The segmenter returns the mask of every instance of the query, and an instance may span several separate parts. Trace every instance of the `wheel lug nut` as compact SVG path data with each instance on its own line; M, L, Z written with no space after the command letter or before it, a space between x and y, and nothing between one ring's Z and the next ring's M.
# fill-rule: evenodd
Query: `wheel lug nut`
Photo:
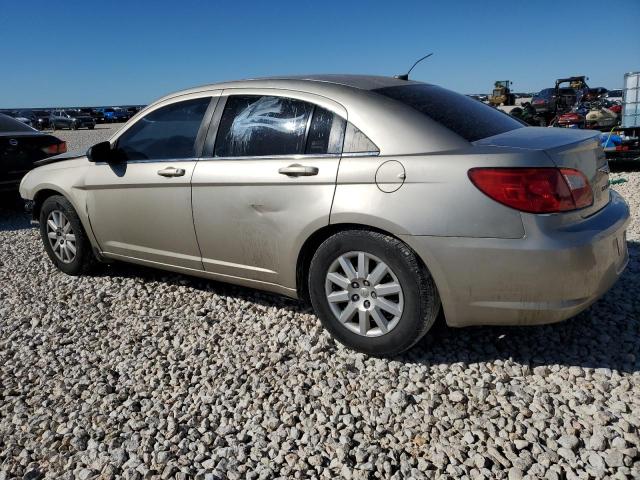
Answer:
M351 286L353 287L351 288L359 288L359 284L356 282L352 282Z
M351 297L354 302L359 300L360 296L359 298L359 295L355 294L353 295L351 296L353 297Z
M369 308L370 307L370 303L367 299L364 303L364 307L367 308Z
M370 285L369 281L366 280L363 282L364 286L368 286Z
M376 297L377 299L377 295L376 292L372 292L371 295L371 297L375 299Z

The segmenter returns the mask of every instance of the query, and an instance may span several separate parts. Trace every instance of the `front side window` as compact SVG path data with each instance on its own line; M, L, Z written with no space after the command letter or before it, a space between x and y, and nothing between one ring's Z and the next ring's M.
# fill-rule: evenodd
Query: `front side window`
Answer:
M195 146L196 138L205 113L210 102L210 97L205 97L173 103L155 110L139 120L120 137L117 142L117 149L120 155L126 160L167 159L179 159L192 158L196 157Z
M215 144L214 155L220 157L267 156L303 154L305 150L305 141L308 123L313 111L314 106L306 102L290 98L270 96L240 95L236 95L228 97L220 122Z

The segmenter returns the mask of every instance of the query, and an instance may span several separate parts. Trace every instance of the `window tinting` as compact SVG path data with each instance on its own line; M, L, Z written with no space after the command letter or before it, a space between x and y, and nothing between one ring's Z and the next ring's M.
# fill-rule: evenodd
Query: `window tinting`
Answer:
M345 120L331 112L320 107L316 106L310 126L305 151L306 154L337 154L341 153L344 136L345 126Z
M379 149L369 138L350 122L347 122L343 152L346 153L378 153Z
M496 135L518 128L523 128L522 124L505 113L457 93L436 86L423 84L407 85L381 88L373 91L403 103L419 111L470 142Z
M195 157L195 142L198 131L206 110L210 102L210 98L206 97L176 103L162 107L150 113L138 121L118 139L117 148L126 160L151 159L178 159Z
M216 138L215 151L215 157L263 156L302 154L305 149L305 139L308 122L314 106L305 102L289 98L268 96L235 95L228 98L225 106Z

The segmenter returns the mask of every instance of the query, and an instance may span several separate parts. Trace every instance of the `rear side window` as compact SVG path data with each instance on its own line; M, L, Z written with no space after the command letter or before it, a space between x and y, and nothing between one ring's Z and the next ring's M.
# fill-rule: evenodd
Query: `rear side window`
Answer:
M345 134L344 148L343 153L372 153L376 154L379 153L379 149L367 136L351 123L347 121L347 126Z
M310 126L306 143L305 154L341 154L344 137L345 127L345 120L331 112L315 105L315 107L312 120Z
M303 154L306 148L305 141L309 122L314 109L314 105L298 100L284 97L245 95L235 95L228 98L221 118L215 144L214 155L220 157L266 156Z
M210 102L210 98L206 97L174 103L155 110L139 120L120 137L117 142L117 148L125 160L156 159L182 159L195 157L195 141L206 110Z
M407 85L381 88L372 91L401 102L419 111L470 142L500 134L518 128L523 128L522 124L505 113L457 93L436 86L424 84Z

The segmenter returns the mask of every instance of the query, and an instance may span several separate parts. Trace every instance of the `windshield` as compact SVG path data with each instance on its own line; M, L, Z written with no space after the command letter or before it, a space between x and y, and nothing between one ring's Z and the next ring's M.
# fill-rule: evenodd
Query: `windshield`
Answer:
M437 86L422 84L414 84L410 85L379 88L372 91L401 102L417 110L470 142L500 134L512 130L524 127L520 122L500 111L468 97Z

